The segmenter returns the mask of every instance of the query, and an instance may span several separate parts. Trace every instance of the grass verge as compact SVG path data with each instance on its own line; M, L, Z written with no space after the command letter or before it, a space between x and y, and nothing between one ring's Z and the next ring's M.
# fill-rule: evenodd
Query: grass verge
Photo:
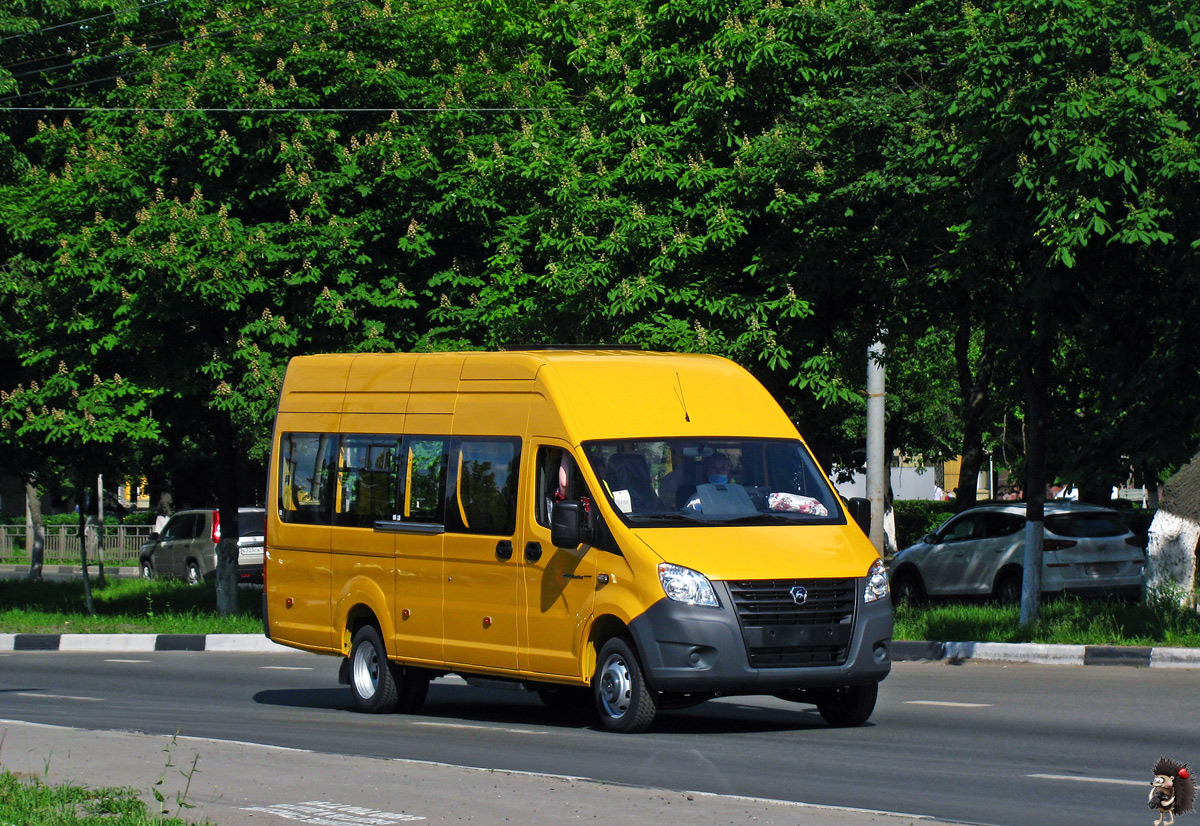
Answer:
M0 824L36 824L40 826L185 826L185 821L173 817L152 814L135 789L119 787L88 789L72 785L48 785L38 779L20 776L6 770L0 772Z
M180 581L109 578L103 586L92 580L94 616L87 613L82 579L60 581L0 580L0 633L152 633L205 634L262 633L261 612L261 589L238 586L239 612L229 617L217 614L215 587L211 582L192 587Z
M1156 604L1110 599L1086 599L1068 595L1044 601L1036 621L1024 629L1019 622L1019 607L984 603L948 602L914 606L903 604L896 609L894 639L912 640L1144 646L1200 647L1200 613L1166 602Z

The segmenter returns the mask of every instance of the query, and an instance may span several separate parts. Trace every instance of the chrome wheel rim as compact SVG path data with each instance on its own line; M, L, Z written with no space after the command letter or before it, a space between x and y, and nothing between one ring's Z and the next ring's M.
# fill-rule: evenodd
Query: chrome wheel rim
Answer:
M621 717L628 711L632 697L632 682L627 664L621 656L614 654L607 659L603 666L599 682L599 698L604 713L611 718L616 719Z
M352 667L352 677L356 693L363 699L369 699L374 696L378 688L380 663L378 655L373 646L364 643L355 651Z

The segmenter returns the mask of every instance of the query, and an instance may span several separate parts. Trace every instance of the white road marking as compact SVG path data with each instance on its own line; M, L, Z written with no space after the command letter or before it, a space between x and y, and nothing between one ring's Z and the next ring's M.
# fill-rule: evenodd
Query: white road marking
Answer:
M973 703L945 701L919 700L913 700L911 701L905 701L905 704L926 705L932 706L947 707L973 708L990 707L994 705L990 703Z
M140 659L106 659L105 662L120 663L148 663L152 661Z
M273 670L296 671L313 671L314 667L302 667L280 666L262 666L260 670Z
M102 701L102 698L81 696L62 695L33 692L13 692L18 696L37 698L65 700L88 701Z
M392 823L425 820L425 817L383 811L361 807L320 801L311 801L297 804L276 804L268 806L244 807L243 811L266 813L318 826L388 826Z
M1151 784L1147 781L1140 781L1112 778L1104 778L1080 776L1045 774L1029 774L1028 777L1035 779L1041 779L1057 781L1073 781L1091 783L1098 783L1118 785L1143 786L1148 788Z
M526 729L506 728L499 728L488 726L465 724L444 723L434 722L414 722L413 725L419 726L449 728L458 729L467 729L491 731L501 731L511 733L534 735L542 735L547 732Z

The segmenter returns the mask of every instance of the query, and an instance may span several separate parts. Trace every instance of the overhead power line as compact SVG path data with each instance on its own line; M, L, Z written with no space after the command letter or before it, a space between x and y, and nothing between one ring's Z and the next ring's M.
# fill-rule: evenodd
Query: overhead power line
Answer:
M121 14L148 9L167 3L173 2L173 0L157 0L153 2L108 13L91 17L66 22L47 27L43 27L29 31L7 36L0 39L0 43L24 37L42 34L64 28L77 28L89 23L110 18Z
M0 97L0 104L21 100L53 92L59 92L160 71L160 67L107 76L55 87L51 89L41 89L28 92ZM351 26L313 33L298 37L288 38L287 43L298 43L318 37L334 37L376 24L406 19L448 7L447 4L404 14L376 18ZM254 45L243 49L222 53L220 57L232 57L267 48L282 46L286 41L277 40ZM213 58L206 56L178 62L172 65L173 70L203 63Z
M344 0L317 9L304 11L278 18L271 18L251 23L238 23L228 28L220 29L190 38L186 37L157 43L123 51L101 54L56 65L14 73L13 69L43 60L70 57L71 51L27 59L4 67L14 79L86 66L107 60L144 54L174 45L211 39L225 35L258 30L303 16L322 13L348 5L362 5L366 0ZM224 20L216 20L190 25L206 28L237 20L236 17ZM151 37L182 31L183 26L147 33ZM275 7L276 10L308 1L304 0L290 0Z

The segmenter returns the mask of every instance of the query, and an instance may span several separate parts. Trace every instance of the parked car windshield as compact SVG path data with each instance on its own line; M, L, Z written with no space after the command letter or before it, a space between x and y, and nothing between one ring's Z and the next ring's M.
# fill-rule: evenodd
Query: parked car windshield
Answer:
M584 444L584 453L601 482L603 494L627 525L639 527L788 524L800 522L842 522L844 518L838 498L802 443L797 440L726 438L592 441Z

